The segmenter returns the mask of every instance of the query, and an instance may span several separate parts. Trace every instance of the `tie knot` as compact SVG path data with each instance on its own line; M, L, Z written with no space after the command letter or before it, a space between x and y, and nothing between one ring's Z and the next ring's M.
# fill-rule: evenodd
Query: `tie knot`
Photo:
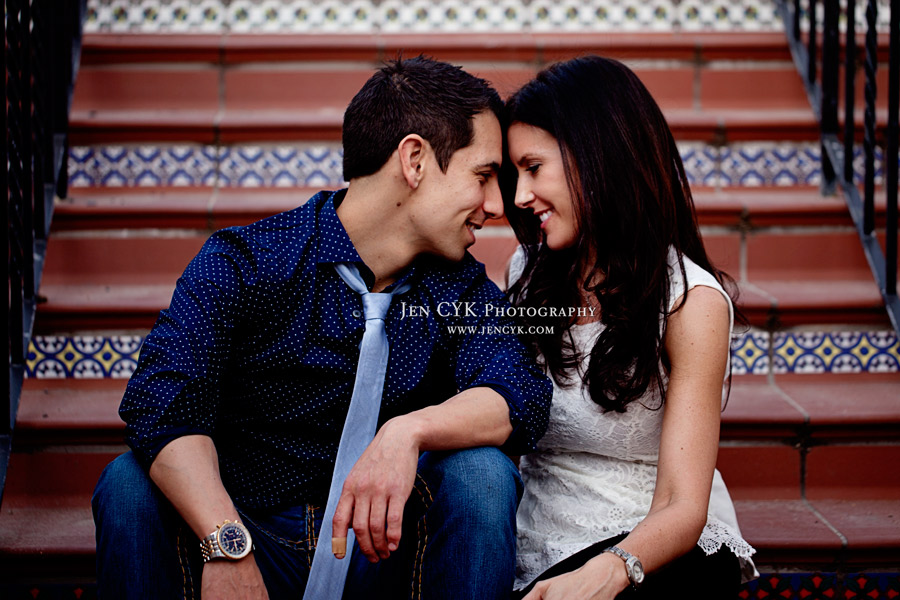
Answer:
M377 319L384 320L392 300L392 294L388 293L373 293L369 292L361 295L363 304L365 319L368 320Z

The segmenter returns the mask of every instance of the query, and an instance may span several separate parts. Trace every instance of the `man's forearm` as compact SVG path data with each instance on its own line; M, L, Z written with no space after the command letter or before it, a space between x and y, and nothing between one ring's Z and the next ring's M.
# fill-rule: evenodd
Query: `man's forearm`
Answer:
M449 450L483 446L500 446L506 442L513 430L510 420L509 406L500 394L488 387L476 387L464 391L439 404L421 409L395 419L409 428L416 441L420 451L431 450Z
M201 539L213 531L226 520L238 521L238 514L221 480L216 449L210 437L199 435L180 437L166 445L153 462L149 472L151 478L195 533Z

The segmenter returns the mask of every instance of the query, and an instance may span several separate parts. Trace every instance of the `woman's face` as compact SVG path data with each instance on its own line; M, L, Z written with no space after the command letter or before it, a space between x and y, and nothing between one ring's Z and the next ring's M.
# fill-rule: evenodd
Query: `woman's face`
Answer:
M557 140L546 130L515 121L508 130L508 146L511 159L518 172L518 179L515 200L516 207L531 210L540 220L540 226L545 238L546 244L551 250L560 250L571 247L576 242L578 230L574 204L567 182L565 170Z

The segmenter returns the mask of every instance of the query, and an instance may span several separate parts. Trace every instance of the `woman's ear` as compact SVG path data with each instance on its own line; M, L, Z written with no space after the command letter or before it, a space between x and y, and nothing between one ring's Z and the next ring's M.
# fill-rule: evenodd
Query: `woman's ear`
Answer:
M416 190L423 176L424 166L424 160L427 149L427 143L422 137L417 134L409 134L401 140L398 146L398 150L402 174L410 189Z

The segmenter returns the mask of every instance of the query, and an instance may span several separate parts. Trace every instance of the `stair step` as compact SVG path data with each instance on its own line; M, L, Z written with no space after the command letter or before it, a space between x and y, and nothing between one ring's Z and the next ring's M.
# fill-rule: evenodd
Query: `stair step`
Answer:
M0 515L0 576L5 582L53 573L57 577L91 577L94 573L94 528L90 505L92 491L102 469L124 449L116 447L87 451L59 446L50 450L31 453L14 452L11 457Z
M896 401L900 390L900 373L873 373L786 374L734 376L728 402L722 416L722 439L737 440L804 440L808 443L820 443L824 441L873 440L892 440L900 442L900 404Z
M124 425L117 413L128 379L97 378L83 379L45 379L25 378L23 385L15 431L15 445L17 450L44 444L84 444L123 443Z
M301 187L280 188L268 187L259 189L199 187L162 187L150 189L137 187L111 188L93 188L77 187L70 190L69 197L58 200L54 210L53 231L116 229L176 228L213 231L233 225L243 225L299 206L320 189ZM703 226L722 226L752 230L767 227L853 226L845 201L839 196L822 196L817 187L797 186L786 189L737 188L722 190L695 185L692 190L699 222ZM876 227L884 227L885 194L876 190ZM506 218L486 221L486 226L506 225Z
M664 110L677 139L716 142L743 140L817 140L819 133L800 78L793 64L782 33L690 34L580 34L576 33L514 34L487 32L470 34L408 35L240 35L92 34L85 37L83 65L75 91L70 122L73 145L175 139L205 143L235 143L251 140L339 140L342 114L350 99L381 62L402 50L408 57L419 53L463 63L471 71L493 82L503 96L513 92L545 65L591 51L630 62ZM886 99L879 98L878 124L886 123ZM888 36L878 36L879 53L888 56ZM878 71L879 85L887 89L886 70ZM762 88L769 90L763 98L754 92Z
M215 109L166 111L153 108L138 110L106 110L73 108L70 119L70 138L73 145L115 144L170 140L183 142L235 144L244 142L309 140L340 141L343 112L352 97L351 94L334 105L309 110L297 109L228 109L224 112ZM699 111L691 109L664 109L665 116L676 140L715 143L742 141L816 141L820 135L818 125L808 108L783 109L760 113L757 109L743 109ZM886 123L886 116L878 124Z
M760 447L745 442L766 442L788 450L791 456L811 446L816 446L815 458L829 451L817 448L824 444L837 444L841 447L861 441L872 443L900 443L900 407L895 400L900 389L900 372L889 373L817 374L737 375L733 377L729 399L722 416L722 441L736 442L723 456L723 460L735 462L728 454L736 456L741 447ZM124 425L116 413L127 383L126 378L77 378L43 379L31 377L25 379L16 427L16 447L64 443L70 444L121 443Z
M832 455L821 457L831 465L841 464L840 477L849 479L850 483L836 490L828 487L831 475L826 474L814 480L826 485L809 486L808 498L801 498L798 487L758 481L729 482L744 536L758 551L756 558L760 566L774 565L829 570L845 570L856 566L895 565L900 558L900 492L893 471L880 473L888 480L884 486L871 486L860 493L860 475L857 459L880 458L900 465L900 446L882 447L858 446L856 459L835 462ZM104 466L118 454L111 449L88 452L64 447L30 453L14 452L10 465L7 486L0 514L0 572L7 581L51 572L59 576L92 576L94 543L90 506L92 488ZM786 470L783 465L791 463L782 454L790 449L754 453L760 468ZM869 476L882 468L878 464L868 464L861 475ZM825 495L828 490L836 491L838 495ZM855 490L848 498L847 489Z
M762 570L770 565L821 570L886 567L900 562L900 447L895 438L894 444L873 445L855 444L810 447L806 458L789 446L777 445L751 447L724 444L720 449L718 466L733 498L741 527L746 539L757 549L756 559ZM805 471L805 496L799 484L801 471Z
M200 34L130 33L126 35L105 33L87 33L83 39L82 61L84 65L128 63L221 62L228 65L265 62L335 61L339 60L376 62L416 48L428 55L440 55L452 61L478 60L535 62L540 61L550 62L578 53L595 53L621 59L632 58L694 60L705 62L713 60L736 60L787 61L791 59L783 32L721 33L692 32L667 33L657 32L625 33L605 32L601 33L553 32L509 33L493 31L482 33L405 34L401 33L375 34L357 33L353 35L318 33L314 36L285 33L274 36L248 33ZM879 35L879 52L887 52L887 36Z
M740 281L742 306L753 326L790 326L807 323L888 323L882 301L854 231L751 232L745 242L740 231L710 232L704 236L712 261ZM37 332L98 328L147 329L155 321L158 311L168 306L177 279L208 236L208 231L169 231L161 234L147 230L121 235L57 235L50 238L41 289L42 300L35 325ZM502 283L508 258L517 245L510 228L492 227L482 231L471 253L484 263L494 280Z

